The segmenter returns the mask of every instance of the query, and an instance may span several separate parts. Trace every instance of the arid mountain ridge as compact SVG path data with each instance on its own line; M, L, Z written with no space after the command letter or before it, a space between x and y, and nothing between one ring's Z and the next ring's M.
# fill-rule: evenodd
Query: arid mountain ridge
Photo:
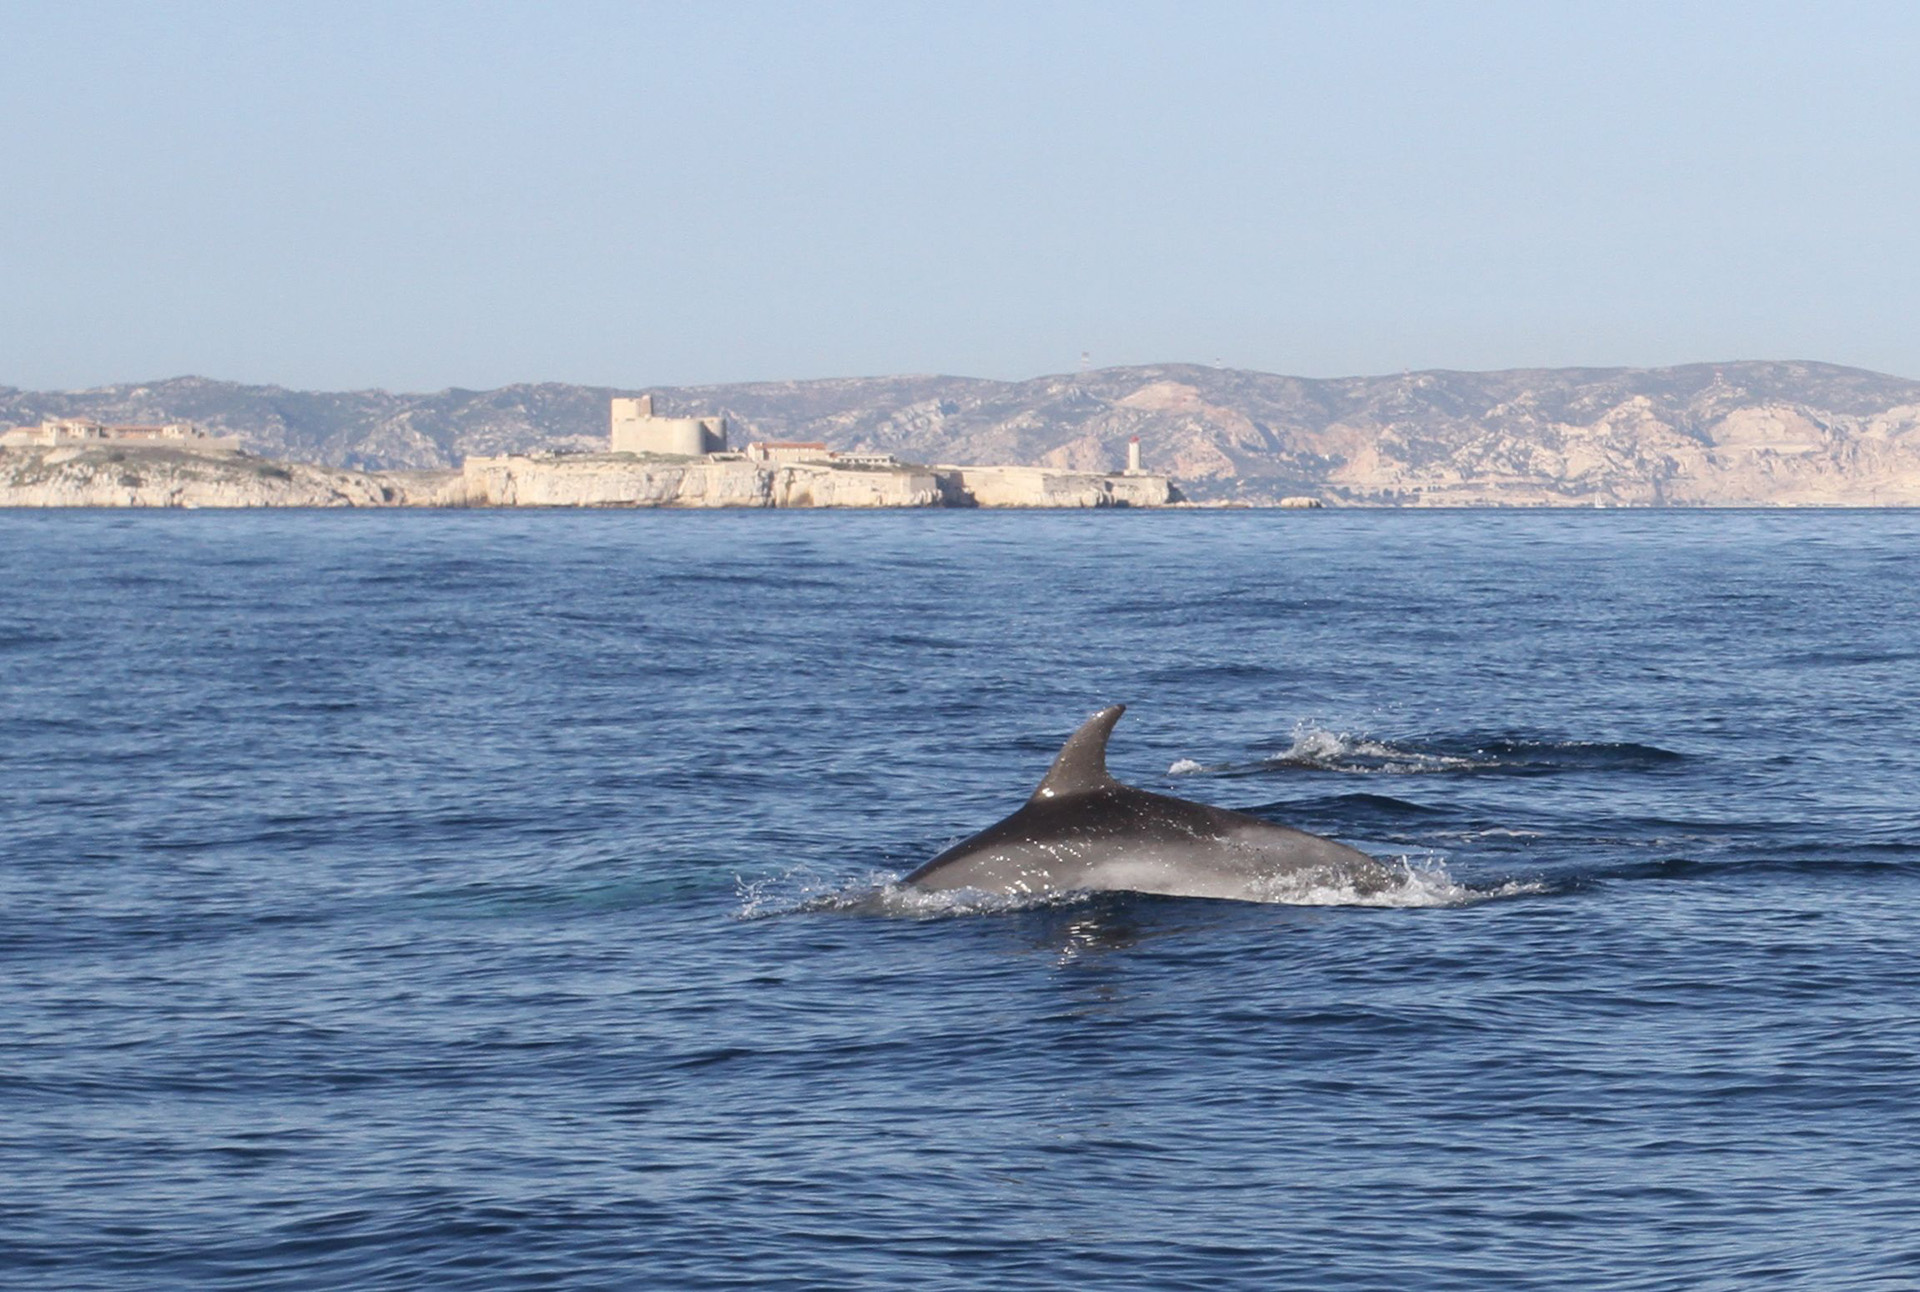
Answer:
M1130 436L1140 436L1147 468L1174 476L1190 499L1260 503L1303 492L1348 504L1679 505L1920 504L1920 382L1825 363L1747 361L1653 369L1543 369L1315 379L1179 364L1115 368L1015 382L943 376L906 376L627 389L546 383L430 393L306 392L189 377L71 392L0 391L0 426L71 415L130 422L189 420L237 436L255 453L334 466L421 468L457 465L466 455L604 447L609 397L651 392L661 412L728 415L737 441L755 438L822 440L837 448L887 451L920 462L1040 464L1083 470L1118 470Z

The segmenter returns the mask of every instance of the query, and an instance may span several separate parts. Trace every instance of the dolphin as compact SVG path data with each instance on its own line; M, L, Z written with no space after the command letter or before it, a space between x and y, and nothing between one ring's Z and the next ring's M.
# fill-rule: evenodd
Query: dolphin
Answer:
M904 878L903 885L934 891L965 889L1009 896L1074 891L1123 891L1162 895L1272 901L1313 887L1349 888L1362 897L1399 885L1401 878L1372 857L1341 843L1245 814L1125 786L1108 775L1105 756L1108 739L1126 706L1114 705L1096 712L1070 737L1027 803L1007 818L939 854Z

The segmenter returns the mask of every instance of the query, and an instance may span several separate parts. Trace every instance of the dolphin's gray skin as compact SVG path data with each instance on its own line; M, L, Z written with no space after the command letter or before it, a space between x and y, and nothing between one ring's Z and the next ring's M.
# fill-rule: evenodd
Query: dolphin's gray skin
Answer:
M1109 777L1104 759L1108 737L1126 707L1118 704L1094 714L1067 742L1027 804L997 824L943 852L905 878L905 884L925 890L970 889L1001 895L1100 890L1247 900L1272 900L1307 887L1348 887L1363 895L1396 886L1395 874L1367 855L1337 842L1240 813L1127 787Z

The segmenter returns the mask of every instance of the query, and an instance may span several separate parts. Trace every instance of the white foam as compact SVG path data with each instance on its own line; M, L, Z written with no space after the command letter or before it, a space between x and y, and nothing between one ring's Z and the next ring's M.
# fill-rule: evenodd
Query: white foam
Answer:
M741 903L735 917L745 920L761 919L807 909L828 908L843 905L850 894L873 890L894 880L895 876L877 872L860 881L830 879L805 866L795 866L779 873L751 880L736 875L736 891Z
M1355 774L1410 774L1458 771L1489 767L1495 764L1463 757L1406 749L1351 733L1333 731L1304 720L1295 726L1291 747L1268 758L1269 763Z
M1283 905L1412 908L1458 907L1473 905L1486 901L1545 892L1547 886L1537 881L1510 880L1490 888L1479 888L1454 880L1441 859L1430 857L1404 857L1382 862L1390 870L1392 882L1381 888L1357 886L1352 879L1318 873L1278 877L1264 884L1256 900Z
M1081 903L1092 896L1084 892L1039 892L1019 894L998 894L969 889L934 891L902 886L897 875L874 872L862 878L829 884L804 868L794 868L780 874L750 881L736 876L737 891L742 901L735 918L753 920L810 912L866 913L920 919L1000 912Z
M821 911L857 912L916 919L931 919L1083 904L1103 895L1083 890L999 894L970 889L931 891L903 886L896 875L874 873L857 880L831 884L805 868L798 867L757 881L738 880L741 905L736 917L745 920ZM1275 878L1248 895L1247 900L1265 904L1327 907L1416 908L1460 907L1549 891L1543 882L1510 880L1484 889L1453 880L1442 860L1432 857L1403 857L1386 862L1392 881L1380 888L1357 886L1351 879L1316 873Z
M1176 760L1169 766L1167 774L1172 776L1189 775L1203 772L1207 770L1205 765L1191 758L1181 758Z

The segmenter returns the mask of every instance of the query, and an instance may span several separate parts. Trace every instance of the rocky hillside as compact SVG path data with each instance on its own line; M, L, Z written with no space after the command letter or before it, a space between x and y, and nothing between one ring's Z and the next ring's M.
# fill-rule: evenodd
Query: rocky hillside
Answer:
M264 459L249 454L153 446L95 446L0 448L0 507L139 507L236 508L275 506L324 507L455 506L466 499L457 472L409 471L376 473Z
M1184 365L1119 368L1012 383L929 375L653 389L662 411L728 414L738 438L817 438L839 448L885 450L922 462L1039 464L1082 470L1118 469L1129 437L1140 436L1148 468L1174 475L1190 498L1262 502L1302 492L1349 503L1672 504L1920 504L1920 382L1812 362L1745 362L1656 369L1575 369L1421 373L1322 380ZM362 468L450 466L470 454L603 446L609 397L644 391L548 384L415 395L382 392L312 393L183 378L80 392L37 393L0 389L0 425L71 414L125 421L191 420L236 435L259 453Z

